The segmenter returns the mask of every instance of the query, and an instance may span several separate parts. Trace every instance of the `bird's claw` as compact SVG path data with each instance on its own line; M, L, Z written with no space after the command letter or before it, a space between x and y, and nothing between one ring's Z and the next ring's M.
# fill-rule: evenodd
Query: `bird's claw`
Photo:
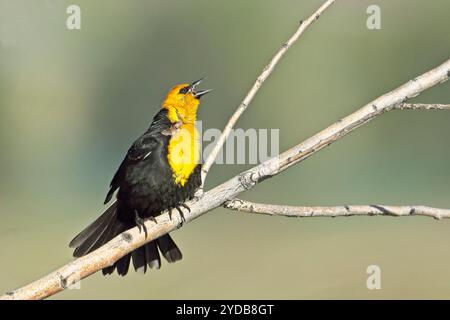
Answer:
M187 209L190 213L191 211L191 210L189 206L183 203L178 206L173 207L178 211L179 215L180 213L181 221L178 227L179 229L186 221L186 219L182 210L180 207L180 206ZM169 208L168 211L169 217L171 221L172 219L172 212L173 208Z
M180 205L188 210L188 212L191 212L191 210L189 206L187 204L183 203Z
M174 207L176 208L180 215L181 219L182 220L181 225L185 223L186 221L185 217L183 212L179 206Z
M145 225L145 219L141 218L138 214L139 213L135 212L135 222L138 228L139 232L141 232L141 227L144 232L146 239L148 236L148 231L146 226Z

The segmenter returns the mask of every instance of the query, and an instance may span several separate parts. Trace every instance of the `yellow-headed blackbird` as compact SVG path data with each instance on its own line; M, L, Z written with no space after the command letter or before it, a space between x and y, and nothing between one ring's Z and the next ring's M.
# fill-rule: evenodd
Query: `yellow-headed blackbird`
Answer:
M124 231L137 225L139 229L143 228L147 234L144 224L144 219L150 219L165 210L175 208L182 214L180 206L185 206L184 202L192 197L201 184L200 169L200 146L198 140L198 133L195 127L196 116L200 98L211 90L198 91L196 87L202 79L189 84L183 84L177 85L171 89L147 131L132 144L111 182L109 191L105 200L105 204L110 201L117 189L117 201L111 206L95 221L74 238L70 243L70 247L75 248L74 256L79 257L93 251ZM147 267L159 269L161 264L158 248L168 262L174 262L182 259L182 254L170 236L167 234L139 248L120 259L111 266L103 269L103 274L112 274L116 268L119 275L127 275L131 259L136 271L145 272Z

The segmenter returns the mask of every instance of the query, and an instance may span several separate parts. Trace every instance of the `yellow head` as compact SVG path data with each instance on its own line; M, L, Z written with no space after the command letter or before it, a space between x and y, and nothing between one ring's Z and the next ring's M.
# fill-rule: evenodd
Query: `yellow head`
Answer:
M191 84L180 84L175 86L170 90L165 99L161 107L168 109L168 115L169 119L174 123L180 121L186 124L191 124L195 123L197 110L200 102L200 98L211 90L196 91L196 86L204 79L199 79L201 80L196 81Z

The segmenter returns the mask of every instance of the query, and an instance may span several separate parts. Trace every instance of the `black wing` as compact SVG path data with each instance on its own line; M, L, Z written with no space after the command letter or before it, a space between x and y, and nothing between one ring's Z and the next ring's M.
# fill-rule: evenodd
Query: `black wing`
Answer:
M160 140L163 136L162 132L170 128L171 124L167 117L167 110L161 109L155 116L147 132L135 141L128 151L127 154L119 167L110 184L110 189L104 202L105 204L111 200L113 194L119 187L124 178L126 170L129 165L134 164L147 158L157 147L159 143L158 140Z
M158 143L154 136L153 137L150 133L146 133L133 143L133 144L128 151L125 157L114 176L110 184L110 189L107 195L105 200L105 204L111 200L113 194L119 187L125 176L126 169L129 165L134 164L147 158L153 151L156 147Z

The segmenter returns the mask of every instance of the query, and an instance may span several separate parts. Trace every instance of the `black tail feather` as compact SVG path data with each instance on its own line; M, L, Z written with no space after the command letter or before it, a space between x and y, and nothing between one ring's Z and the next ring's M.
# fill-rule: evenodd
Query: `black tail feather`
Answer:
M116 220L111 220L111 222L108 226L108 227L105 231L97 240L92 246L89 251L93 251L97 249L110 240L127 229L127 227L121 224L116 222Z
M102 274L105 275L111 275L114 271L117 266L117 262L116 262L111 266L107 267L103 269L102 270Z
M162 236L156 240L158 244L160 250L166 260L170 263L175 262L182 259L182 254L181 252L169 234L167 234Z
M171 237L167 234L162 236L154 241L150 242L121 258L112 265L102 270L103 275L111 274L117 269L118 274L123 276L128 273L131 260L132 260L134 268L137 272L146 273L147 267L153 269L159 269L161 265L160 251L166 260L171 263L182 259L182 254ZM89 253L97 249L119 234L132 227L134 225L127 225L121 222L117 218L117 204L113 204L96 220L73 239L70 243L70 247L75 247L73 255L76 257L80 257Z
M75 248L81 245L88 238L92 235L106 222L110 222L112 218L112 217L116 212L117 203L113 203L110 207L108 207L102 215L82 231L69 243L69 247L74 248Z
M152 269L159 269L161 265L161 261L157 246L156 241L151 241L151 242L146 245L145 244L146 257L148 266Z
M115 215L113 215L109 221L105 220L93 233L80 244L76 248L73 253L74 257L80 257L88 253L93 251L105 243L107 241L111 238L106 237L111 233L115 226Z
M105 219L102 223L102 225L98 226L92 234L84 239L82 243L77 246L73 253L74 257L80 257L97 249L106 243L117 235L128 229L126 225L117 220L117 215L116 211L112 211L112 213L106 211L103 215L108 214L108 220Z
M127 255L123 257L117 261L117 271L119 275L124 276L128 273L130 263L131 255L132 254L127 254Z
M133 264L135 271L142 273L145 273L147 269L146 257L145 253L145 249L144 247L140 247L132 252L132 256Z

